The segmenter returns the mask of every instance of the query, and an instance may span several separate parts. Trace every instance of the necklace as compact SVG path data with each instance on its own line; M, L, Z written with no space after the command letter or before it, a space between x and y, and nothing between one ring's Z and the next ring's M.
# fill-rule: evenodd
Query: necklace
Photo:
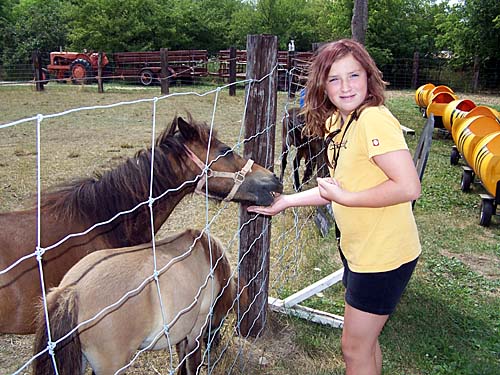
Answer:
M340 155L340 149L347 146L344 143L344 138L350 126L356 117L356 113L353 113L350 118L348 122L345 126L342 132L342 129L342 128L334 130L331 134L329 134L326 140L327 145L329 150L330 148L333 152L333 159L331 163L329 160L329 163L334 170L336 166ZM341 131L342 133L340 141L341 142L334 142L334 139Z

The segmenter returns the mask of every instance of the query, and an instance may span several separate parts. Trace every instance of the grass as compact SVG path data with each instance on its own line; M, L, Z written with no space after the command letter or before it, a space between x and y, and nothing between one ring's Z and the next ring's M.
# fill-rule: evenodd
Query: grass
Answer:
M414 209L423 249L416 272L398 308L385 327L380 339L384 357L384 374L411 375L497 374L500 364L500 217L493 217L491 226L486 228L479 225L479 193L483 191L480 185L474 184L469 194L460 191L461 167L449 165L452 140L435 131L422 186L422 194ZM46 174L46 185L58 182L76 174L87 175L119 162L150 142L151 104L147 103L115 109L80 113L47 122L45 162L55 164L59 169ZM327 375L342 374L344 370L340 347L341 330L314 324L295 318L269 313L267 327L261 339L246 344L240 354L243 366L232 369L231 373L277 375L294 374ZM333 232L322 238L311 219L315 210L305 208L274 217L272 234L270 295L283 298L340 268ZM49 114L72 108L159 96L159 87L135 89L132 85L107 86L105 94L98 94L95 87L80 87L50 84L43 93L34 92L31 87L0 87L0 124L40 113ZM23 125L0 130L0 210L4 211L20 207L34 191L34 162L36 155L32 126ZM417 131L415 136L406 136L411 151L415 148L424 123L414 102L414 91L389 91L388 106L402 124ZM216 122L220 138L232 145L237 141L242 111L243 91L239 89L237 97L220 94ZM213 97L176 97L160 103L158 110L162 125L178 112L189 110L195 118L209 122L214 104ZM9 373L16 370L20 363L9 365L17 354L30 355L30 338L0 334L0 364L0 373ZM343 314L343 288L337 284L302 303L306 306L336 314ZM191 213L189 205L202 202L194 197L173 214L171 222L196 226L204 225L204 214L199 219ZM229 210L220 221L214 224L213 233L226 239L231 238L237 225L233 211ZM143 365L128 373L148 373L165 365L165 355L158 357L147 355ZM500 111L500 98L492 96L458 95L472 100L477 104L489 105ZM210 86L181 88L173 87L171 92L188 91L205 92ZM232 363L236 351L228 351L227 362ZM291 182L287 177L284 190L292 191ZM281 107L286 98L281 92L278 97ZM213 373L228 373L220 367ZM215 212L221 207L214 205L210 209ZM236 249L231 249L231 255L235 257ZM164 232L178 229L173 226Z

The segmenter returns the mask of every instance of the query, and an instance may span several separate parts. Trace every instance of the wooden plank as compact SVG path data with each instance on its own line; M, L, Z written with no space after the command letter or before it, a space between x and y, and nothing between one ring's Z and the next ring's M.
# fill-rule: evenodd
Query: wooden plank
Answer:
M479 195L482 200L490 200L494 201L495 199L496 198L491 195L487 193L480 193Z
M405 126L401 125L402 130L405 135L415 135L415 131L412 129Z
M284 307L291 307L320 292L334 284L342 280L343 273L344 269L342 268L312 284L301 290L291 295L283 300L284 304Z
M318 310L299 305L295 305L295 306L291 308L283 306L283 301L275 298L269 297L268 300L268 305L271 310L277 312L298 317L312 322L330 326L334 328L343 328L344 318L341 316Z

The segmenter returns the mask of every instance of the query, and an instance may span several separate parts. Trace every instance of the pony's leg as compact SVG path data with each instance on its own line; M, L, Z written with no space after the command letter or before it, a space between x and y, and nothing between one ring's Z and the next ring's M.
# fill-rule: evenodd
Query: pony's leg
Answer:
M301 191L300 178L299 174L300 162L301 157L302 157L300 149L297 149L297 153L294 159L293 164L294 188L296 192Z
M219 330L218 327L212 327L210 337L208 335L208 330L205 332L203 340L205 347L208 347L209 342L211 347L216 347L220 344L221 340L220 328Z
M201 363L201 343L198 343L195 338L190 341L186 338L180 342L176 345L176 349L178 356L179 361L179 365L177 371L177 375L192 375L197 374L198 369Z
M187 375L187 370L185 356L186 358L187 339L184 339L176 345L176 350L178 357L179 364L178 367L177 374L180 375Z
M283 146L281 158L281 164L280 177L280 181L283 182L284 175L287 163L288 149L284 144Z
M187 351L189 354L186 364L187 368L187 375L193 375L197 374L198 368L200 367L201 361L201 348L196 341L197 340L193 340L194 342L189 344L187 347Z
M303 185L307 183L311 178L313 170L313 161L309 152L306 152L305 159L305 170L302 182Z

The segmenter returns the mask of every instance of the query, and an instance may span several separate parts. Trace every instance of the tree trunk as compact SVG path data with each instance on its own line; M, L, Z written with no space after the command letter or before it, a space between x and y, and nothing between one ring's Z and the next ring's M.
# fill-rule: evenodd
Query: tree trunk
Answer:
M368 23L368 0L354 0L353 15L351 25L352 38L362 44L365 44L365 40Z

